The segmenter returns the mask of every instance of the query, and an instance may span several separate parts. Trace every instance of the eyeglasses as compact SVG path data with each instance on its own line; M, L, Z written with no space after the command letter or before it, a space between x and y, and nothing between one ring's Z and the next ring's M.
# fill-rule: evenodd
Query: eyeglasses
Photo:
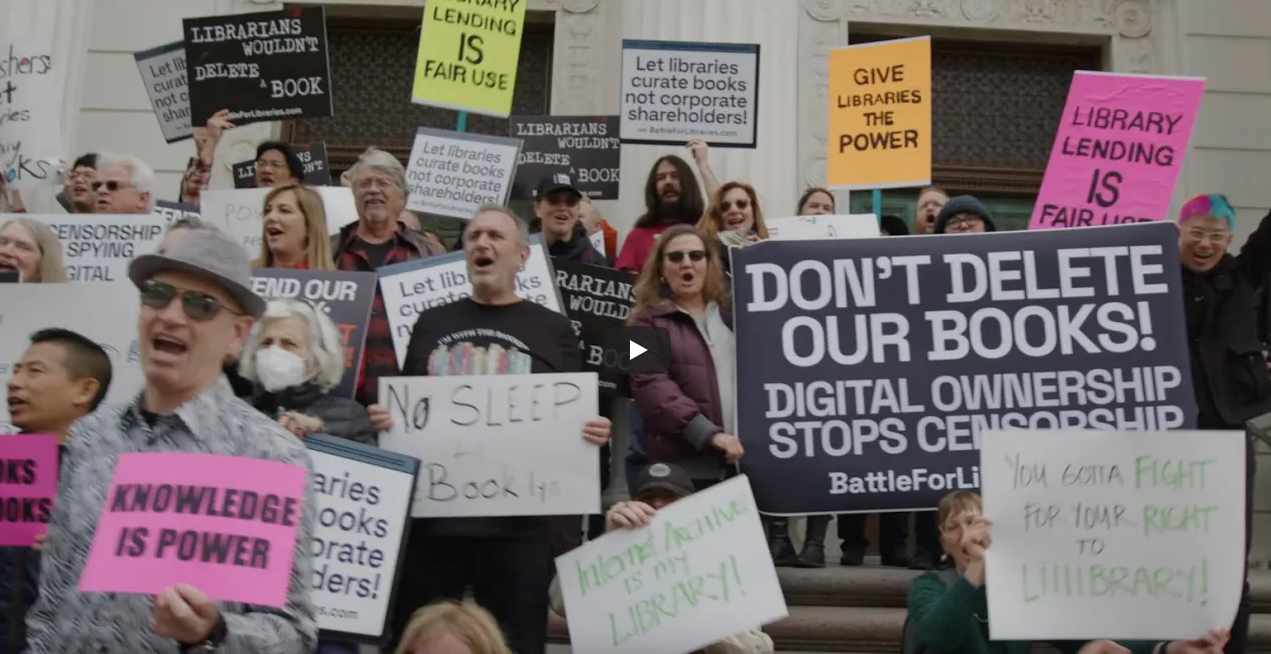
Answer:
M739 210L746 210L750 205L749 200L743 199L734 202L732 201L724 201L720 203L721 210L725 212L729 211L734 205Z
M963 228L983 224L983 219L977 216L963 215L950 218L947 223L947 228Z
M130 188L132 185L126 182L121 182L114 180L101 180L92 182L91 187L94 192L100 192L101 188L105 187L107 191L114 192L124 188Z
M284 162L278 162L266 160L258 160L255 162L258 169L264 169L283 170L288 168L288 165Z
M187 317L197 321L207 321L213 319L221 309L237 315L244 315L227 307L218 299L208 294L199 291L179 289L171 284L148 279L140 285L140 298L143 305L158 310L164 309L179 295L181 299L183 311Z
M686 255L693 262L698 262L702 261L706 258L707 254L704 250L693 250L689 251L671 251L664 254L665 259L669 262L675 264L683 262Z

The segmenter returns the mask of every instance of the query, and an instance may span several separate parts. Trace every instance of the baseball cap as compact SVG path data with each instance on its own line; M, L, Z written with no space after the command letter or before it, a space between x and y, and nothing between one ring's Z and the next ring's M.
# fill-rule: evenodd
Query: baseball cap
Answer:
M163 254L149 254L135 257L129 265L128 276L138 288L158 273L171 271L187 273L204 279L222 287L242 307L244 312L254 318L260 318L266 307L266 301L251 290L251 265L245 249L236 241L217 229L192 230L173 241Z
M669 492L679 499L686 497L694 492L694 485L688 473L681 467L673 464L655 463L644 468L638 475L634 496L638 498L650 492L659 490Z
M553 173L542 178L537 187L535 194L535 199L542 199L547 195L559 191L568 191L582 198L582 193L575 188L569 175L565 173Z

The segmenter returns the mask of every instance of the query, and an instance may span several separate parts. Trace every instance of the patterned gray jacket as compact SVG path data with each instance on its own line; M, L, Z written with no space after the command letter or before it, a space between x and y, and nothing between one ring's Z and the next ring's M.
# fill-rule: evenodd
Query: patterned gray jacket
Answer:
M128 405L103 408L79 421L72 429L43 559L38 600L27 616L29 654L177 653L177 642L153 634L151 598L143 595L79 592L78 586L119 454L138 452L181 452L247 456L305 466L309 473L285 608L279 609L219 603L229 632L217 654L306 654L316 649L317 629L311 596L312 568L311 542L317 506L312 485L313 464L300 440L235 396L224 377L211 389L181 406L173 415L151 416L153 427L141 410L139 397Z

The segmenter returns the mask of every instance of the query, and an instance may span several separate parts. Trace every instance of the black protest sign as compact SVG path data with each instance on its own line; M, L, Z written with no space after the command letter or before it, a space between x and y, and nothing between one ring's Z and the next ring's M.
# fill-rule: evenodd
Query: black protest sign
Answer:
M289 8L278 11L184 19L185 47L192 125L202 125L217 111L228 108L230 120L238 125L287 119L327 117L333 114L327 39L324 8L320 7Z
M286 299L308 302L334 322L344 349L343 365L345 372L340 384L330 392L339 397L354 397L364 343L378 278L374 273L352 272L325 272L283 269L253 269L252 290L267 300Z
M767 242L733 251L735 328L737 359L737 425L747 453L743 463L762 511L779 515L929 509L948 491L979 488L978 433L991 429L1169 430L1195 428L1196 412L1189 367L1176 232L1170 223L921 238Z
M319 628L324 635L340 635L342 640L379 642L387 630L397 590L396 577L407 548L409 514L420 464L418 459L326 435L311 435L305 439L313 465L313 483L318 506L318 519L314 529L314 565L312 591Z
M165 217L166 221L170 223L183 218L201 218L201 213L199 207L193 204L163 200L156 200L152 209L153 214Z
M0 270L0 283L21 283L21 272L16 270Z
M309 186L331 186L331 179L327 161L325 142L320 141L309 145L291 145L304 168L302 183ZM252 160L232 165L232 170L235 189L255 188L256 160Z
M618 116L512 116L510 120L510 136L521 139L523 144L519 158L513 189L514 198L531 199L540 180L551 174L568 173L581 193L593 199L619 199L620 142L619 135L620 120Z
M611 329L623 327L628 319L634 300L633 285L636 277L635 273L586 264L572 260L553 258L556 282L566 314L570 319L580 339L585 372L596 372L599 376L599 386L602 393L628 395L626 384L622 383L622 375L609 371L625 359L628 353L605 349L605 332Z

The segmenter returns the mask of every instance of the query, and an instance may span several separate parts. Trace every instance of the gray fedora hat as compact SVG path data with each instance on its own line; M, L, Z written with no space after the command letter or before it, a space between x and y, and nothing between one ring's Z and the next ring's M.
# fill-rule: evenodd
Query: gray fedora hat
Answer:
M175 239L163 254L148 254L134 258L128 268L128 276L138 287L158 273L170 271L187 273L204 279L222 287L242 308L245 313L257 319L265 312L266 301L251 290L251 264L244 247L219 230L200 230L192 230Z

